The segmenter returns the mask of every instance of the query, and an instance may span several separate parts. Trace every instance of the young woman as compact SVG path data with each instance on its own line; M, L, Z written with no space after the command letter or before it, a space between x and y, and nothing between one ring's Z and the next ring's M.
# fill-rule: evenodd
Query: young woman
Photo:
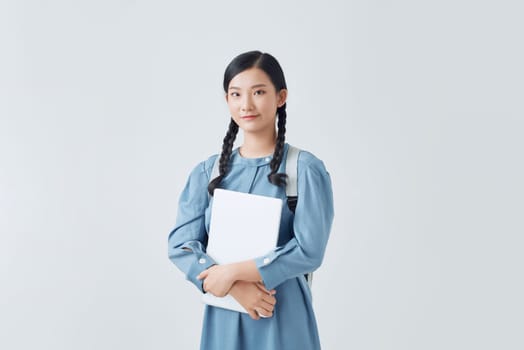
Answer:
M289 146L285 141L286 107L287 89L282 69L274 57L266 53L252 51L237 56L226 68L223 85L231 119L223 144L222 153L211 157L194 168L180 197L176 226L169 236L169 257L201 292L208 292L217 296L232 295L250 314L246 314L206 305L201 341L201 349L223 350L320 349L318 330L312 306L311 294L305 275L319 267L322 262L333 218L333 201L330 177L322 162L308 151L300 151L298 159L298 198L294 212L287 205L283 207L277 248L263 256L239 263L218 265L206 254L207 234L209 227L212 196L215 188L219 188L280 198L286 203L286 187L285 161ZM239 128L243 131L243 144L238 148L232 149ZM219 156L219 176L210 179L213 166Z

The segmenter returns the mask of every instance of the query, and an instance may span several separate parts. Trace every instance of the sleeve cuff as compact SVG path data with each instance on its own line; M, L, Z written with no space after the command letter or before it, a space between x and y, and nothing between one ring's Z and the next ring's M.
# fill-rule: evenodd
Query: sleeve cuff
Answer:
M255 259L255 262L265 287L269 290L273 289L283 282L282 276L286 276L281 269L281 264L272 264L273 259L278 257L274 255L267 255Z
M196 278L200 273L204 271L210 267L216 264L216 262L206 254L198 254L196 262L194 262L190 268L186 277L191 282L204 294L203 285L203 281Z

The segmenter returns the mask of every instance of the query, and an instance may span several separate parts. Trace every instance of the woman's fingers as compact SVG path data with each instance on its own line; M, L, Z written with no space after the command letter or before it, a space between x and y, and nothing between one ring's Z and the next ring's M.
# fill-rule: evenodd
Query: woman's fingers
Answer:
M257 309L260 311L261 311L260 314L266 317L271 317L273 314L274 309L274 305L266 302L265 301L261 301L263 302L260 302Z
M200 273L197 277L198 281L199 280L205 279L208 275L208 270L204 270L204 271Z
M258 307L256 308L255 308L258 315L263 318L269 318L273 316L273 312L266 309L262 307Z
M267 318L270 316L266 314L266 311L261 308L255 308L256 313L262 318Z
M263 300L261 303L261 306L265 308L267 310L272 312L274 309L275 302L274 300L268 301Z
M256 283L256 286L262 291L268 294L274 295L275 293L276 295L276 290L274 290L274 289L270 291L271 290L266 289L264 285L261 283Z
M262 318L273 317L274 306L276 303L276 299L274 295L275 291L268 291L263 285L251 282L237 281L233 286L230 292L233 297L247 310L250 317L255 320Z
M260 315L264 317L271 317L274 309L274 305L276 304L276 299L274 295L277 292L274 290L270 291L265 288L262 284L257 283L257 286L262 293L259 296L259 300L257 304L258 310Z
M250 317L255 320L259 320L260 318L259 314L258 313L255 309L249 309L247 310L248 312Z
M273 306L276 304L276 298L274 296L265 294L262 297L262 301L263 301Z

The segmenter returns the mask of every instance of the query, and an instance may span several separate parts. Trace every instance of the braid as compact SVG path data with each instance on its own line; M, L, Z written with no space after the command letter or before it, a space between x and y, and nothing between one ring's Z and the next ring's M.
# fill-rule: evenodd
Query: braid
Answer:
M271 172L268 176L269 181L273 184L277 186L286 186L286 181L287 175L284 173L277 173L281 163L283 155L285 142L285 135L286 129L285 127L287 114L286 111L286 104L285 104L277 109L278 115L278 128L277 139L274 153L273 158L270 163Z
M214 194L214 190L218 187L220 183L225 176L228 170L228 165L235 139L239 128L235 121L231 119L227 133L223 140L223 145L222 150L219 161L219 175L209 183L208 187L208 191L211 196Z

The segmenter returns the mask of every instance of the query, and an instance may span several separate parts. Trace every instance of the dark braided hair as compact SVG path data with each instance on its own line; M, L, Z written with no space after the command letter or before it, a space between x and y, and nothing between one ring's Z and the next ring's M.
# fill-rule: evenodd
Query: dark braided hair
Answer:
M238 74L250 68L259 68L267 74L274 86L277 92L287 87L282 69L279 63L272 55L258 51L251 51L239 55L232 60L225 70L223 84L224 91L227 93L230 81ZM273 184L277 186L285 186L287 174L281 173L277 173L281 163L285 144L286 104L277 109L278 120L277 127L278 125L277 139L273 157L270 163L271 172L268 176L268 180ZM232 148L238 131L238 125L231 119L228 130L224 138L223 143L222 151L219 162L219 175L209 183L208 191L212 196L215 188L218 188L221 182L227 173L229 160L232 152Z
M270 163L271 172L268 176L269 181L273 184L277 186L286 186L286 181L287 175L284 173L277 173L282 159L283 155L285 140L285 135L286 129L285 127L287 114L286 113L286 104L285 104L277 109L278 117L278 126L277 139L273 157Z
M208 187L208 191L212 196L215 189L220 183L224 177L227 172L229 159L231 155L235 139L238 132L238 126L235 121L231 118L228 130L225 137L224 136L222 151L219 161L219 175L209 183Z

